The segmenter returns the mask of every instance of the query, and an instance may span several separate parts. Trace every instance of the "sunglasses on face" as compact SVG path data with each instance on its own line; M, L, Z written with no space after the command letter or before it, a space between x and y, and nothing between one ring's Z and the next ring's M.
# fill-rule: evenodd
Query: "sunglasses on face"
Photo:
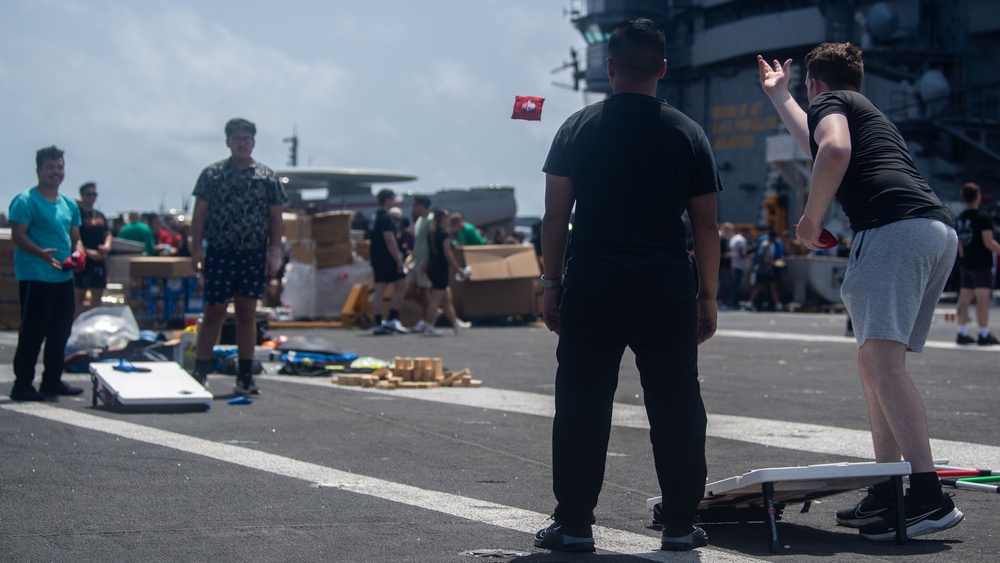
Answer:
M86 192L82 194L85 197L95 197L97 196L97 192Z

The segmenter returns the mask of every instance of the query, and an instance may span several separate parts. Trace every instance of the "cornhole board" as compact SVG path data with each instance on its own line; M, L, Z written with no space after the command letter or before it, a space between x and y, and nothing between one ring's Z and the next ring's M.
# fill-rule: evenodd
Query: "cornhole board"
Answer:
M909 462L882 463L862 462L758 469L706 485L705 494L698 508L698 518L702 523L763 521L767 526L770 551L778 551L778 542L776 522L785 506L791 504L806 503L803 512L807 511L812 500L864 488L889 479L894 483L897 506L903 506L902 477L911 473ZM896 542L901 544L906 542L904 511L898 511ZM651 510L660 502L661 496L647 499L647 508Z
M89 365L93 387L92 402L93 407L104 406L119 411L173 411L204 410L209 409L214 396L194 379L177 362L132 362L135 367L150 370L128 372L116 370L117 362L94 362Z

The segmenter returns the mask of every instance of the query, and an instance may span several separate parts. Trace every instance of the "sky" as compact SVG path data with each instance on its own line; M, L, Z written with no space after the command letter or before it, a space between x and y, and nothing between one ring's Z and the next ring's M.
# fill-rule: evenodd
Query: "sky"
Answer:
M289 145L282 140L297 132L299 166L373 169L416 175L417 181L390 185L398 191L430 193L440 189L490 185L514 185L520 215L540 215L543 210L543 165L552 137L564 119L585 105L584 94L551 84L571 82L569 72L551 73L569 59L571 46L585 59L585 43L565 13L572 0L367 0L363 1L155 0L136 2L94 0L0 0L0 204L5 212L13 195L36 185L34 151L54 144L65 151L66 175L61 191L75 198L82 183L95 180L99 193L97 208L108 214L178 208L188 202L197 176L206 165L229 156L222 127L232 117L245 117L258 125L254 158L274 169L288 165ZM546 97L540 123L510 119L516 94Z

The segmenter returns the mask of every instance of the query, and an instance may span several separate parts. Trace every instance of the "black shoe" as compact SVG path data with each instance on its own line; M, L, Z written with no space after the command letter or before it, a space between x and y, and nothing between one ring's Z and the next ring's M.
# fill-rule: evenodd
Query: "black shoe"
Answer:
M986 336L980 335L977 340L977 344L980 346L988 346L998 344L1000 343L990 332Z
M245 396L252 394L259 394L260 392L251 375L237 377L237 382L233 389L234 394Z
M33 386L29 385L25 387L20 387L15 385L11 390L9 396L12 401L25 402L31 401L36 402L41 402L47 400L46 396L36 390Z
M204 388L208 389L209 386L207 378L207 374L197 370L196 370L191 373L191 377Z
M970 336L966 335L958 334L956 338L956 344L962 345L966 345L976 343L976 339L975 339Z
M857 528L877 522L886 516L893 509L895 502L891 497L887 498L875 495L873 489L869 487L868 494L852 508L836 511L836 521L838 525L848 527Z
M661 536L661 550L668 551L689 551L701 547L707 546L707 533L701 528L695 525L692 532L680 537L668 537L665 529Z
M60 381L57 385L50 387L40 387L40 392L48 397L65 396L74 396L82 394L84 390L78 387L72 386Z
M905 507L906 535L911 538L944 530L953 527L962 521L964 514L955 507L950 494L943 493L939 502L930 502L908 491L904 501ZM879 541L890 541L896 539L897 519L897 513L894 508L882 519L877 522L861 527L860 535L867 539Z
M595 545L590 524L568 526L555 522L548 527L537 532L533 546L553 550L572 552L595 552Z

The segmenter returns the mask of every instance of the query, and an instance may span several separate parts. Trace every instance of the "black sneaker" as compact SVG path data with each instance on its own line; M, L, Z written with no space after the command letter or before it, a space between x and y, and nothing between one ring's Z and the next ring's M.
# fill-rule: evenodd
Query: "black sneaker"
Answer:
M24 387L15 386L11 390L9 396L12 401L25 402L41 402L47 400L46 396L39 392L31 385Z
M980 346L988 346L998 344L1000 343L990 332L986 336L980 335L977 340L977 344Z
M894 506L895 502L892 498L886 498L875 495L873 489L869 487L867 495L852 508L836 511L836 521L838 525L854 528L859 528L863 526L877 522L886 516Z
M956 344L963 345L973 344L976 343L976 339L975 339L970 336L966 335L958 334L956 338Z
M950 494L942 493L941 501L937 503L929 502L909 492L904 499L905 509L906 535L910 538L933 533L953 527L959 523L964 517L963 513L956 508ZM879 541L890 541L896 539L897 519L897 514L894 508L882 519L877 522L861 527L860 535L867 539Z
M48 397L67 396L74 396L82 394L84 390L79 387L71 386L61 381L57 385L50 387L40 387L39 392Z
M701 547L707 546L707 533L701 528L695 525L692 532L686 535L678 537L668 537L665 529L662 533L661 538L661 550L668 551L689 551Z
M193 379L202 386L207 389L209 386L207 378L207 374L196 369L190 373L190 374Z
M537 532L535 536L534 547L570 552L595 552L595 545L590 524L567 526L554 521L550 526Z
M244 396L252 394L259 394L260 392L251 375L245 375L247 376L238 377L236 384L233 388L234 395L235 394Z

